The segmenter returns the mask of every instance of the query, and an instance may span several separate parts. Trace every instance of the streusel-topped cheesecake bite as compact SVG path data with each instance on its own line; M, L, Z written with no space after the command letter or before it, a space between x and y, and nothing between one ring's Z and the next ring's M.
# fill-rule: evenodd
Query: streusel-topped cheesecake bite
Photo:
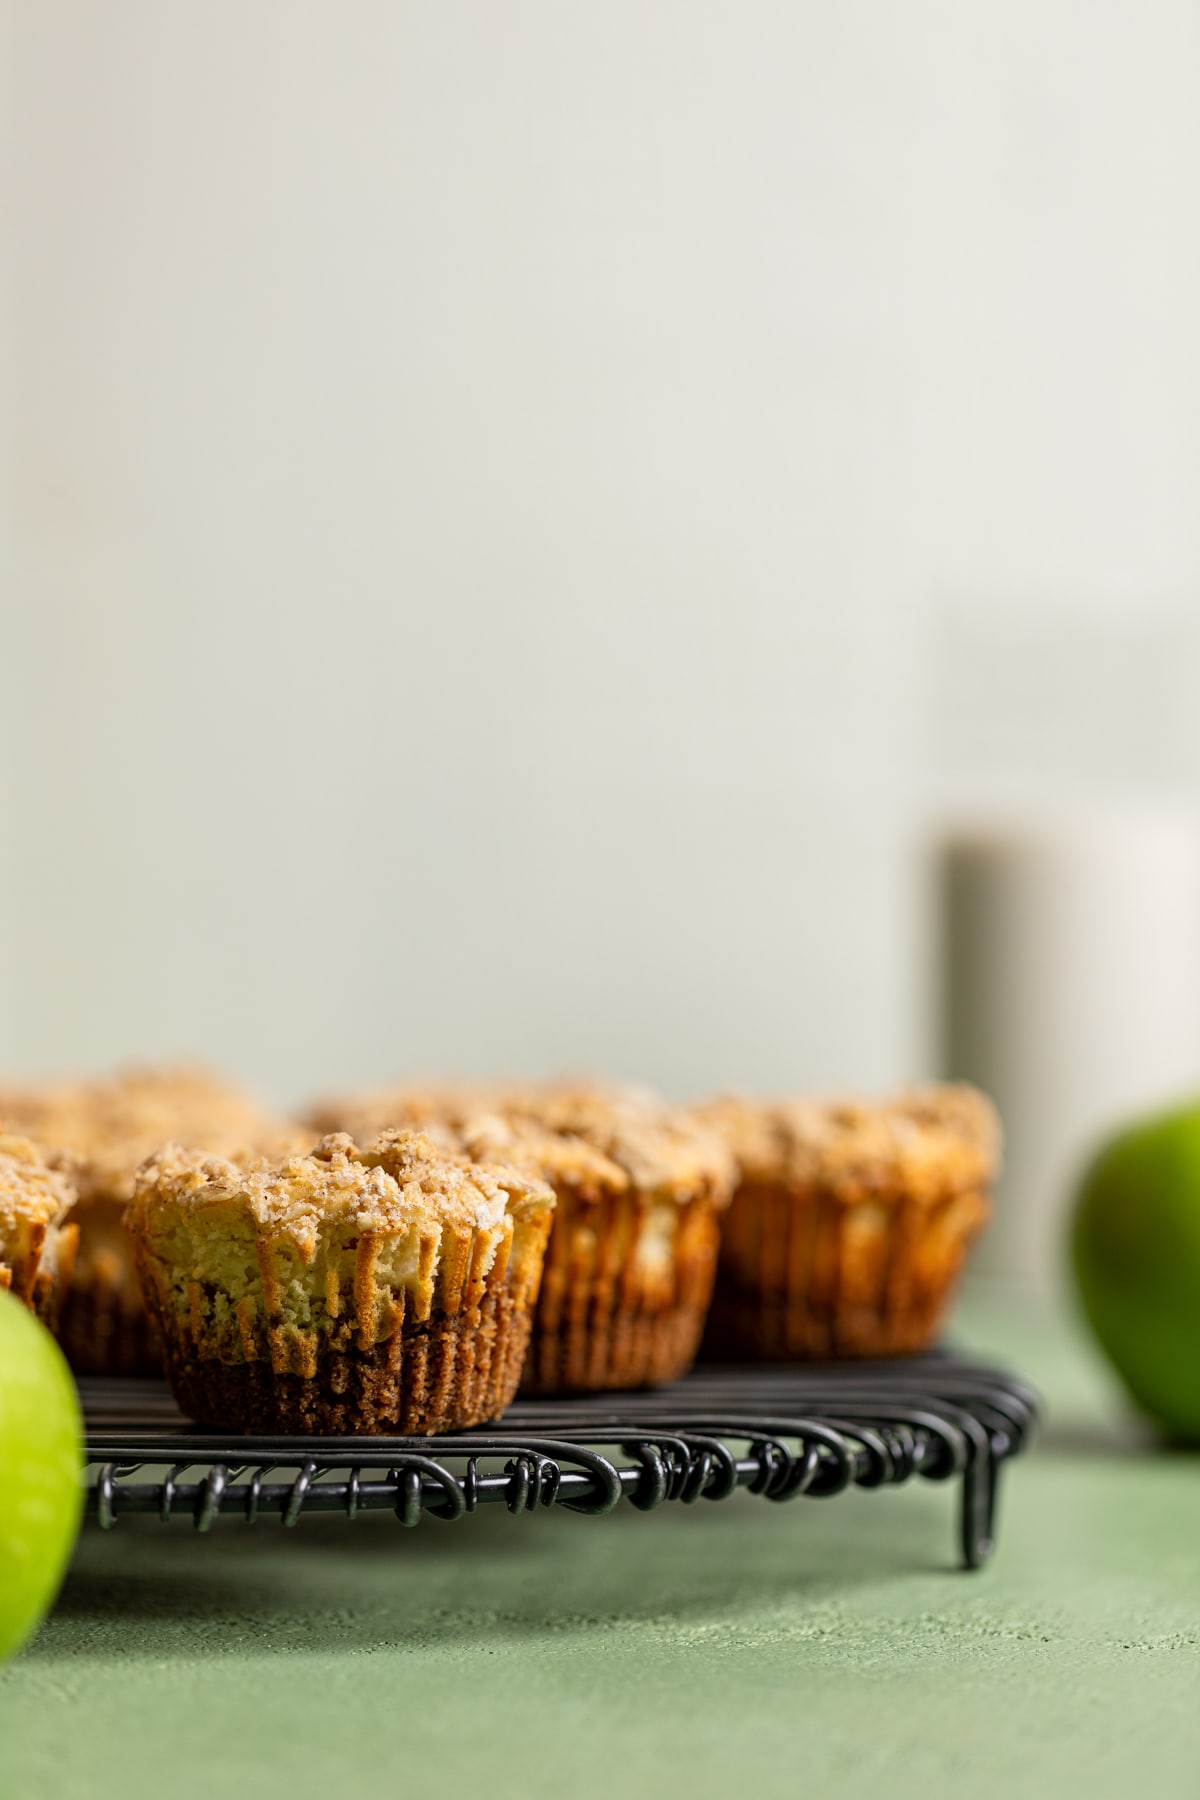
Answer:
M53 1328L69 1278L77 1241L77 1228L66 1222L77 1195L63 1166L30 1139L0 1127L0 1289L9 1290Z
M719 1140L665 1107L628 1106L583 1091L518 1104L504 1121L465 1121L466 1142L513 1156L546 1175L559 1199L522 1387L532 1393L641 1387L677 1380L692 1366L703 1332L716 1272L721 1213L732 1194L733 1166Z
M731 1197L734 1162L717 1133L643 1089L575 1081L500 1085L438 1083L373 1091L340 1103L346 1124L415 1123L470 1153L501 1158L545 1178L555 1190L557 1205L521 1390L528 1393L631 1388L672 1381L690 1368L700 1340L715 1277L720 1213ZM336 1116L337 1102L327 1102L322 1117Z
M169 1148L147 1162L139 1172L127 1220L143 1291L163 1349L167 1375L182 1410L201 1422L252 1431L433 1434L494 1419L510 1403L520 1377L554 1204L550 1186L528 1173L459 1156L416 1131L391 1131L360 1147L346 1134L327 1135L309 1154L244 1169L221 1159Z
M72 1219L79 1229L78 1253L59 1323L59 1336L73 1369L87 1374L144 1374L160 1372L161 1362L150 1331L121 1217L132 1194L137 1166L155 1149L173 1140L241 1161L307 1146L312 1136L266 1109L223 1078L203 1068L185 1065L123 1071L108 1077L0 1086L0 1114L41 1142L69 1155L78 1200Z
M706 1344L715 1355L779 1360L915 1354L934 1338L973 1239L986 1222L1000 1154L1000 1124L989 1100L967 1086L931 1086L876 1104L847 1101L721 1099L700 1110L724 1134L740 1165L740 1180L723 1231L719 1274Z

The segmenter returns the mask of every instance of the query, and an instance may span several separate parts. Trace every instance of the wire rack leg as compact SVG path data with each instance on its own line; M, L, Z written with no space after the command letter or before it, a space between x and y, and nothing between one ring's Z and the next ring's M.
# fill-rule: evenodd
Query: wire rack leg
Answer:
M994 1528L999 1470L998 1462L989 1449L987 1453L974 1457L964 1472L962 1483L961 1545L964 1564L969 1569L981 1569L991 1558L994 1548Z

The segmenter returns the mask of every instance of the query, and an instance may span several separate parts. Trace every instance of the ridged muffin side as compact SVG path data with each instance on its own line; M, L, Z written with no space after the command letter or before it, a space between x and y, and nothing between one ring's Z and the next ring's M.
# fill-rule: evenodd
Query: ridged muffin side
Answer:
M143 1292L163 1349L167 1375L182 1409L201 1422L255 1432L433 1434L494 1419L510 1403L520 1376L554 1203L552 1189L524 1173L455 1156L418 1132L392 1131L359 1148L345 1133L327 1136L308 1154L246 1170L224 1160L168 1148L142 1166L126 1218Z
M637 1388L676 1380L691 1367L701 1338L716 1272L720 1213L730 1200L735 1170L730 1154L715 1132L641 1088L583 1082L461 1084L445 1082L377 1090L325 1102L309 1117L322 1124L338 1119L363 1129L385 1122L418 1124L461 1151L510 1163L546 1179L556 1192L557 1204L521 1391L528 1394Z
M935 1337L973 1241L990 1216L990 1190L999 1167L1000 1131L995 1111L983 1095L965 1085L921 1088L884 1102L723 1099L702 1109L705 1118L723 1132L740 1165L740 1180L724 1225L718 1279L705 1342L706 1353L723 1358L785 1360L907 1355L925 1350Z
M64 1293L69 1282L77 1239L77 1227L66 1223L77 1194L62 1163L26 1136L0 1130L0 1289L11 1291L53 1330Z

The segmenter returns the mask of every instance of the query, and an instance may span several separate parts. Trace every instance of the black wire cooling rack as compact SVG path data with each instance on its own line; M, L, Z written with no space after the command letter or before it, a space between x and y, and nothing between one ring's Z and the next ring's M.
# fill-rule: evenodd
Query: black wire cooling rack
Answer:
M424 1515L451 1521L498 1502L514 1513L558 1505L583 1514L605 1513L623 1501L647 1511L667 1502L721 1501L741 1489L775 1502L833 1496L848 1489L898 1486L914 1478L960 1482L960 1550L966 1567L979 1568L992 1554L999 1468L1028 1444L1038 1407L1029 1387L1005 1372L942 1352L906 1361L773 1368L702 1365L681 1383L655 1391L515 1402L498 1424L437 1438L332 1438L218 1435L186 1421L162 1382L84 1379L81 1384L85 1415L89 1513L107 1530L128 1514L155 1514L165 1523L184 1515L203 1533L225 1514L252 1522L271 1514L293 1527L303 1514L393 1511L403 1525L415 1526Z

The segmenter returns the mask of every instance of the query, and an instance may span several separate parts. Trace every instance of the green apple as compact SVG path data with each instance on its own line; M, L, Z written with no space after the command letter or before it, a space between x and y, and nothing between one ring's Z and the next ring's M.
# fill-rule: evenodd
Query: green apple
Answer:
M1174 1438L1200 1442L1200 1106L1192 1106L1134 1125L1117 1135L1102 1148L1083 1176L1073 1221L1073 1257L1077 1283L1084 1309L1099 1341L1136 1403Z
M0 1661L12 1653L34 1628L55 1597L77 1535L82 1503L82 1435L80 1411L74 1383L56 1342L34 1316L6 1292L0 1292Z

